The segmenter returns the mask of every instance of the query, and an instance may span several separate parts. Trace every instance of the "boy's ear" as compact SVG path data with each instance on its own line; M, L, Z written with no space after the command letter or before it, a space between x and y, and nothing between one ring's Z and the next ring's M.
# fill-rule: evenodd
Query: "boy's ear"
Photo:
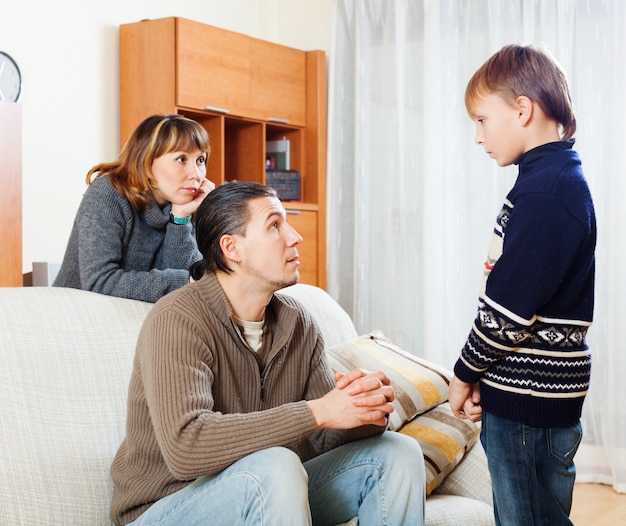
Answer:
M516 106L518 110L518 117L522 126L526 126L530 120L533 114L534 107L532 101L526 96L519 96L516 100Z

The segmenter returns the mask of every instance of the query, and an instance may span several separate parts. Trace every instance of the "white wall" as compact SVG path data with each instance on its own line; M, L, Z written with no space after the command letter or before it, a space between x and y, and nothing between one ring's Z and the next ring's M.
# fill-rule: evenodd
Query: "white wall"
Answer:
M333 0L111 0L104 2L77 0L27 0L13 3L0 17L0 50L7 52L19 63L23 79L22 107L23 149L23 271L32 271L32 261L61 261L76 211L86 186L84 180L87 172L94 164L115 159L119 151L118 25L143 19L180 16L297 48L330 50Z

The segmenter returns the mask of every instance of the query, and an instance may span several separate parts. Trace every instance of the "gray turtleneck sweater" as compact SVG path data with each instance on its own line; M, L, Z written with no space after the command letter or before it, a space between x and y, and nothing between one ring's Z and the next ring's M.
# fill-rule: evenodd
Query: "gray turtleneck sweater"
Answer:
M52 286L77 288L114 296L152 302L189 282L189 266L202 258L196 244L192 224L176 225L168 221L171 204L162 209L154 202L144 213L135 212L128 201L114 190L107 176L100 176L87 188L76 216L61 268Z

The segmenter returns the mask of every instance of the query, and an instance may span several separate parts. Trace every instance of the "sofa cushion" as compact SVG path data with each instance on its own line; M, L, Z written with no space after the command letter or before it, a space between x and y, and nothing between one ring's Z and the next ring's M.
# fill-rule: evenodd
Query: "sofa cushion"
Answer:
M447 400L452 373L447 369L402 350L390 341L378 330L369 334L329 348L327 352L331 368L337 372L345 373L355 368L363 368L374 371L381 370L387 374L395 391L396 398L393 403L395 410L389 417L389 429L395 431L416 416Z
M480 425L467 420L455 417L448 402L446 402L413 419L402 427L399 432L417 440L421 446L425 461L427 482L427 496L440 485L447 476L463 458L468 450L473 446L480 432Z
M427 500L428 504L425 511L425 523L429 526L448 526L452 525L475 526L495 526L494 513L493 508L483 502L462 496L442 495L433 495Z
M486 455L483 448L480 440L476 440L475 444L468 450L464 457L433 493L441 495L461 495L468 498L481 501L491 507L493 507L492 489L491 482Z

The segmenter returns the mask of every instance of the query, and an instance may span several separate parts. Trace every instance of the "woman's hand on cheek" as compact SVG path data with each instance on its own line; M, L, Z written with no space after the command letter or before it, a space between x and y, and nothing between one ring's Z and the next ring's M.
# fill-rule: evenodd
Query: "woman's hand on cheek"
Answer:
M172 214L177 217L187 217L195 212L199 206L209 193L215 188L215 184L211 181L205 178L195 194L192 200L184 204L172 204Z

